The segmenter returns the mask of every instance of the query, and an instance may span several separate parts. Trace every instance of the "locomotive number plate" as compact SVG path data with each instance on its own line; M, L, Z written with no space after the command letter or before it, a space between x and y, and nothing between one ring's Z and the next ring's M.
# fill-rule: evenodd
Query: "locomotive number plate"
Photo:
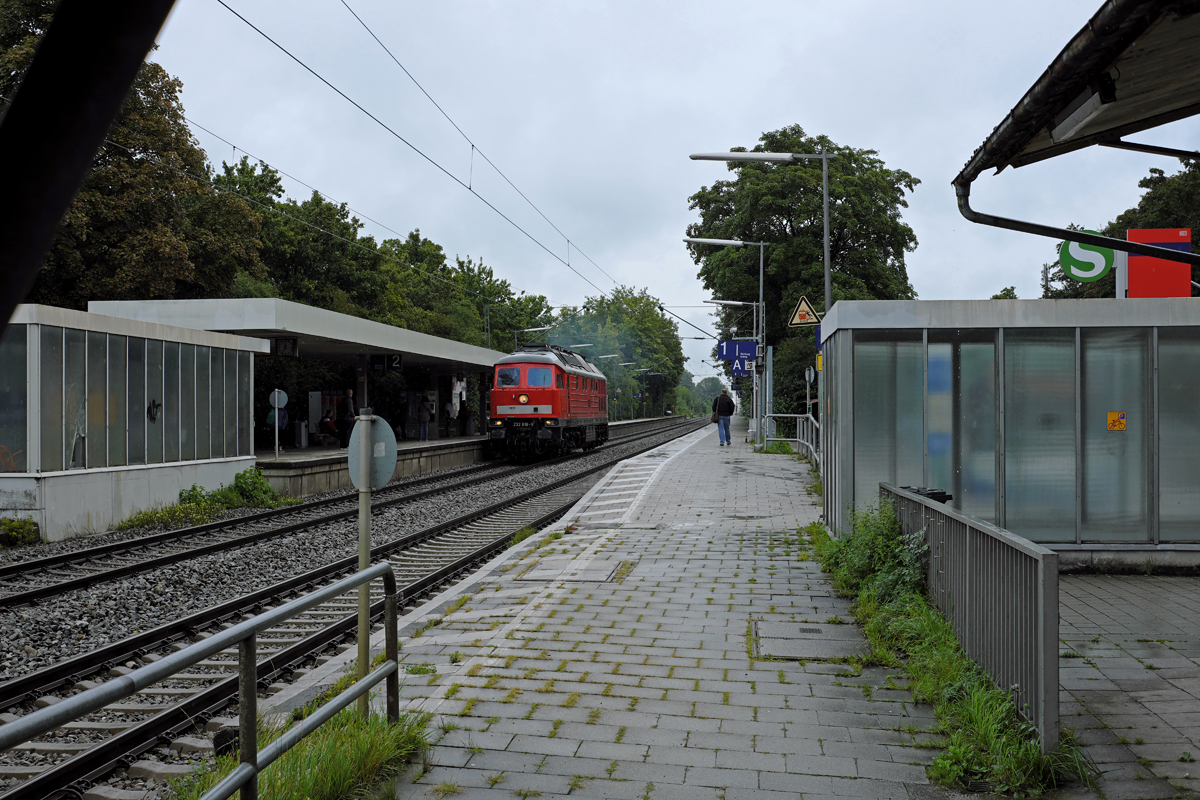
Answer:
M497 407L497 414L514 415L531 415L548 414L552 413L550 405L507 405Z

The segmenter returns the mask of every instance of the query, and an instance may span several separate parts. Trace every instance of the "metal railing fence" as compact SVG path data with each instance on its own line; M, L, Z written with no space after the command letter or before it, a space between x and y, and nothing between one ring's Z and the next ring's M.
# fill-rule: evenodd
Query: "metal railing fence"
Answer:
M0 727L0 752L22 743L152 685L219 652L235 645L239 647L238 684L240 766L205 794L202 800L220 800L240 789L241 800L257 800L257 774L340 711L385 679L388 722L395 723L399 718L399 679L397 622L398 607L396 582L391 564L385 561L261 614L130 673L73 696ZM257 737L257 704L258 676L256 650L256 634L378 578L383 578L385 598L384 628L386 632L385 663L259 752Z
M775 421L775 436L768 435L764 441L768 444L774 441L783 441L795 445L796 449L805 448L809 456L815 460L819 457L820 445L820 424L809 414L768 414L766 418L766 432L771 433L771 422Z
M1013 697L1019 713L1039 730L1043 753L1055 749L1059 741L1058 556L1054 552L985 521L959 513L951 507L885 483L880 483L880 499L892 502L905 535L924 530L929 548L927 570L929 595L937 608L946 616L966 654Z

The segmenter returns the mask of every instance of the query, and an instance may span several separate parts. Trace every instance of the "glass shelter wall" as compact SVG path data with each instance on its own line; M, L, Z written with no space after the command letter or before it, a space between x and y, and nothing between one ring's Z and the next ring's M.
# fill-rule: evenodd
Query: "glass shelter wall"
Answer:
M210 414L214 433L212 459L252 453L252 364L251 353L38 324L12 324L0 338L0 473L46 472L180 462L208 457ZM41 463L32 463L27 454L29 435L37 437ZM37 414L30 423L30 375L37 384Z
M1200 543L1200 327L1025 327L972 329L836 329L824 343L826 358L822 415L827 519L839 530L847 529L850 510L875 503L880 482L942 489L954 495L949 505L1037 542L1080 545Z

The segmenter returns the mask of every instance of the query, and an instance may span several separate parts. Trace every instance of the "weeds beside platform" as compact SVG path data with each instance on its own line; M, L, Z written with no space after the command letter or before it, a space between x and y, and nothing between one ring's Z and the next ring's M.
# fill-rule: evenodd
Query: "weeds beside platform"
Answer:
M915 700L933 704L945 738L945 749L929 769L929 778L944 786L955 786L975 791L992 790L1021 796L1034 795L1070 782L1091 783L1098 770L1067 728L1062 728L1057 748L1043 755L1036 728L1020 717L1014 703L962 650L948 622L925 598L923 532L904 538L892 508L886 504L879 509L854 515L852 532L834 541L818 522L805 530L839 594L855 598L852 610L874 649L873 657L881 663L902 668L909 674Z

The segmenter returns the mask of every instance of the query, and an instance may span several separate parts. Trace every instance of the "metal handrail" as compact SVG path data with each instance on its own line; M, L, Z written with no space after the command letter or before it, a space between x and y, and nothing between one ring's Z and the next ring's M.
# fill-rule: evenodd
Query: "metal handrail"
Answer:
M1059 740L1058 555L1053 551L985 521L961 513L944 504L885 483L879 483L881 502L892 502L904 535L923 531L928 548L927 579L930 599L948 620L964 652L1012 697L1020 714L1037 728L1044 753L1056 748Z
M239 650L238 706L241 765L206 794L202 800L220 800L240 788L242 800L257 799L257 775L267 766L337 713L386 678L387 714L390 724L399 720L399 676L397 623L398 609L396 581L391 563L385 561L268 611L138 669L0 727L0 751L14 747L163 680L176 673L236 644ZM385 662L367 677L332 699L318 711L260 752L257 741L257 675L256 634L341 595L381 577L384 584Z
M795 443L799 446L804 446L814 460L819 458L820 444L820 423L809 414L766 414L765 420L792 418L797 419L797 436L792 438L767 436L764 441L768 444L773 441L782 441L790 443ZM770 430L769 421L766 426L768 431Z

